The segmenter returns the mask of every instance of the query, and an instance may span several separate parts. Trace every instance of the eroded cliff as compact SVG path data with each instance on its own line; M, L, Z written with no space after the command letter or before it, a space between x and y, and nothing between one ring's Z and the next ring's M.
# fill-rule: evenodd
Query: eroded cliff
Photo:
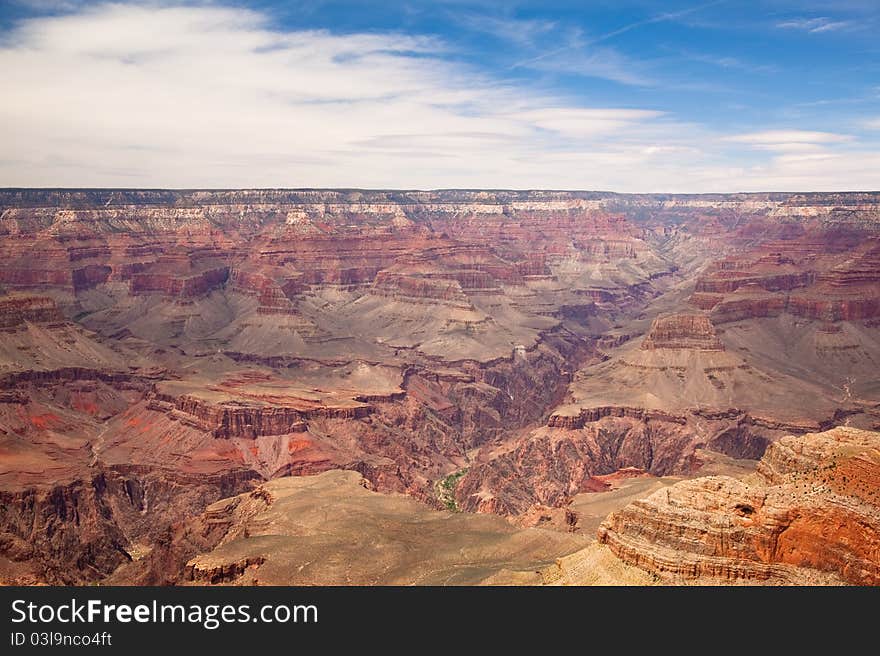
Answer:
M769 446L754 475L743 480L726 477L697 478L663 489L610 515L599 529L599 540L625 562L674 581L678 579L712 582L827 583L843 582L859 585L880 585L880 433L841 427L824 432L785 437Z
M559 517L566 532L577 526L565 503L583 490L603 489L602 477L626 466L657 474L690 475L700 467L696 452L706 446L737 457L759 457L777 437L847 421L867 427L880 424L875 370L880 358L876 311L880 196L876 194L770 194L715 196L623 195L587 192L280 190L182 191L96 190L0 190L0 451L0 491L6 500L0 573L5 581L100 581L119 565L154 560L138 579L159 581L208 540L181 527L216 500L245 491L259 480L345 469L359 472L379 492L404 492L435 507L529 517Z

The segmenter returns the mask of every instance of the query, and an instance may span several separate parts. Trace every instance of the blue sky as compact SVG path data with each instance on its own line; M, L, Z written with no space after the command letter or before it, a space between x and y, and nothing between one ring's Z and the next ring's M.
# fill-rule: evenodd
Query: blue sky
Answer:
M7 91L0 109L0 186L300 187L305 186L423 188L465 187L594 189L677 192L880 189L880 4L875 0L797 0L494 2L476 0L356 2L352 1L253 2L171 1L101 3L73 0L7 0L0 5L0 80Z

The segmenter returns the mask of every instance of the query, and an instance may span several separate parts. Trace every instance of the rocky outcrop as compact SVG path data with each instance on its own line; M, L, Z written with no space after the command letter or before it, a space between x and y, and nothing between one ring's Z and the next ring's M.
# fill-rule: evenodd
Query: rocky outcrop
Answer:
M369 415L373 408L365 403L353 403L338 407L320 405L312 408L297 408L284 406L233 401L212 403L191 395L171 396L158 392L156 396L156 402L150 407L162 411L170 408L172 418L188 423L211 433L214 437L223 439L236 438L252 439L259 436L278 435L303 431L305 421L311 419L360 419ZM171 407L166 408L163 403Z
M799 583L840 581L858 585L880 585L880 433L841 427L820 433L786 437L769 446L753 478L710 477L681 482L613 513L599 529L598 539L625 562L674 581Z
M814 275L811 271L773 274L764 276L750 275L742 275L741 271L735 270L721 269L712 277L701 278L696 284L695 293L710 293L723 294L733 292L741 287L749 285L768 291L789 291L793 289L810 285L814 280ZM766 260L762 258L758 263L767 264Z
M829 299L817 296L793 296L789 298L787 309L791 314L816 320L833 322L844 321L856 321L874 318L880 316L880 295L875 297L859 298L847 298Z
M458 281L444 278L439 279L421 275L410 275L385 271L380 271L371 289L372 294L403 301L430 304L439 302L464 309L474 309Z
M606 417L626 417L644 421L651 420L657 420L684 425L687 421L686 417L657 410L619 406L601 406L592 408L580 408L577 414L569 414L555 413L550 416L547 423L547 427L569 430L583 429L586 424L598 422Z
M28 384L33 383L40 385L47 383L98 380L115 384L123 388L130 386L142 389L147 389L149 383L142 379L141 375L121 372L111 372L75 367L65 367L61 368L41 371L33 370L7 374L0 377L0 389L15 389ZM145 378L147 372L143 372Z
M518 517L535 504L562 508L578 493L606 490L606 477L615 472L636 470L654 475L694 475L703 464L697 450L705 448L738 459L759 459L776 439L787 434L821 430L824 424L817 422L786 422L753 415L741 409L712 410L695 408L678 414L625 406L582 407L576 415L569 410L552 414L544 427L535 430L500 449L486 448L456 486L456 501L459 506L474 511L491 512ZM846 413L834 415L839 422Z
M781 296L764 296L750 295L742 298L718 299L707 309L712 309L712 319L718 323L723 323L758 318L773 317L778 316L785 312L788 307L788 298Z
M228 267L219 267L214 269L209 269L200 273L189 276L178 276L160 273L138 273L131 276L131 294L162 292L165 296L187 298L202 295L226 282L228 275Z
M609 416L575 430L544 427L534 431L507 450L493 455L484 462L472 465L456 486L455 496L458 506L466 510L511 515L520 515L536 504L562 508L577 493L604 489L605 485L595 477L612 473L627 467L635 467L656 474L686 471L693 466L692 453L699 438L680 423L616 416Z
M0 329L19 329L25 322L44 323L57 323L66 321L54 300L48 297L32 296L0 296Z
M194 564L187 564L182 580L195 582L202 585L231 583L241 578L246 572L258 569L266 560L266 556L259 555L245 557L237 561L213 567L198 567Z
M233 291L257 297L259 302L258 312L262 314L296 314L295 297L308 288L300 280L301 276L290 272L278 267L265 265L248 267L242 266L233 268L230 274L230 280Z
M128 542L124 534L113 520L105 476L97 475L90 479L40 490L30 489L17 492L0 492L0 502L4 511L0 514L0 551L13 561L29 561L40 579L49 582L67 584L81 582L84 578L93 580L105 576L130 558L126 550Z
M650 331L643 341L641 346L643 350L670 349L706 351L720 351L725 349L717 336L713 324L706 315L698 314L678 314L673 316L659 317L653 321Z

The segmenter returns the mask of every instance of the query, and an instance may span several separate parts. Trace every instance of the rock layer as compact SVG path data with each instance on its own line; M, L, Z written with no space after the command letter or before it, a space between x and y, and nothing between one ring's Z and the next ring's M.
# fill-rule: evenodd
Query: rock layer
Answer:
M708 317L700 314L679 314L674 316L659 317L652 323L650 331L643 341L641 347L646 350L663 349L671 349L705 351L720 351L725 349L716 334L715 329Z
M710 310L713 321L723 323L758 317L777 316L783 313L815 320L835 322L869 319L880 315L880 243L876 237L865 238L857 232L844 231L835 233L812 233L787 241L769 241L754 251L724 259L709 268L697 281L691 303L704 310Z
M873 306L877 276L878 194L755 194L684 196L535 191L195 190L0 190L0 493L6 501L0 557L0 581L82 582L100 580L121 562L126 569L161 543L140 581L169 582L185 551L208 543L177 525L222 497L247 490L253 481L343 469L359 472L377 492L405 493L430 505L513 515L521 522L572 527L565 503L580 491L605 488L601 477L627 465L656 473L693 474L698 449L708 446L737 457L756 457L783 432L814 431L835 419L880 426L875 373L880 354ZM243 574L233 562L218 578Z
M791 583L840 581L858 585L880 585L880 433L841 427L820 433L786 437L770 445L754 476L741 481L727 477L707 477L683 482L657 492L609 516L597 535L623 561L672 580Z

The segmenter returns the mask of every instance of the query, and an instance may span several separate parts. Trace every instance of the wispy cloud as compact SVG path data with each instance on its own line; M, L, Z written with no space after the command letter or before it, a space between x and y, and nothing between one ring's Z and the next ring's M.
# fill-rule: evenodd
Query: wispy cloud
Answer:
M463 14L457 12L453 16L456 23L471 31L487 34L495 38L510 42L523 47L535 47L540 40L553 32L557 27L557 23L553 21L540 19L522 19L482 14L475 14L471 13Z
M863 122L864 127L873 130L880 130L880 116L875 118L868 119Z
M608 80L629 86L653 86L657 83L645 70L645 66L639 61L627 56L615 49L604 47L596 47L583 50L573 47L562 51L557 51L516 65L535 70L574 75Z
M781 143L810 143L814 144L835 143L849 141L853 138L848 135L819 131L791 130L771 130L733 135L725 137L725 141L759 145Z
M584 36L582 29L553 22L506 18L491 18L480 16L460 18L470 29L487 33L516 45L521 59L509 65L508 70L525 69L544 72L608 80L629 86L652 86L656 84L646 72L644 64L639 60L630 57L611 47L589 46L592 42Z
M144 7L118 4L92 7L73 14L30 19L5 36L0 51L0 83L17 91L0 103L0 140L4 145L0 185L285 186L445 186L483 184L489 186L621 186L625 171L654 155L638 153L632 134L650 144L669 141L670 124L653 125L666 118L652 109L586 107L504 83L448 58L448 47L436 38L402 34L333 34L323 31L277 31L260 12L218 7ZM566 152L579 166L559 171L558 153ZM626 160L625 168L615 169L606 162Z
M803 157L815 158L825 153L829 145L842 144L852 141L853 137L849 135L828 132L797 130L771 130L726 136L722 140L726 142L744 144L755 150L771 151L796 158Z
M628 24L594 38L590 43L596 43L610 39L630 31L648 25L663 22L673 21L690 15L699 11L713 7L727 2L729 0L712 0L712 1L677 11L661 13L646 19Z
M782 22L777 23L777 27L785 29L792 29L805 31L809 33L820 33L837 31L849 28L855 24L851 21L847 20L836 20L826 17L817 17L815 18L796 18Z
M847 97L843 98L836 98L822 99L795 103L793 107L816 107L840 105L844 105L857 104L871 101L872 99L864 97Z
M67 11L75 9L83 5L86 0L10 0L14 4L24 6L36 11Z
M744 72L765 74L779 72L779 67L768 64L758 64L750 62L731 56L716 55L686 51L681 55L688 60L718 67L724 69Z
M269 186L368 187L487 187L611 189L623 191L725 191L780 188L825 189L874 186L879 155L866 147L856 154L850 137L832 132L776 130L724 135L643 103L605 105L537 91L533 85L463 64L448 44L434 37L397 33L345 33L281 29L263 13L208 4L171 6L164 1L146 7L135 4L92 5L69 14L31 18L0 37L0 85L9 90L0 104L0 186L265 187ZM575 57L542 58L542 64L644 84L638 64L611 49L594 46Z
M596 137L615 133L634 128L639 124L663 116L663 112L648 110L622 109L548 108L520 112L509 115L509 118L524 121L543 130L554 131L565 137Z
M627 24L621 27L597 36L585 37L578 29L572 33L563 45L551 48L539 54L525 58L513 64L512 68L522 67L543 70L551 70L607 79L626 84L638 86L650 86L655 83L648 77L637 72L634 63L617 51L607 47L594 47L598 44L628 32L647 25L676 20L705 9L727 2L727 0L713 0L708 2L678 11L661 13L645 19Z

